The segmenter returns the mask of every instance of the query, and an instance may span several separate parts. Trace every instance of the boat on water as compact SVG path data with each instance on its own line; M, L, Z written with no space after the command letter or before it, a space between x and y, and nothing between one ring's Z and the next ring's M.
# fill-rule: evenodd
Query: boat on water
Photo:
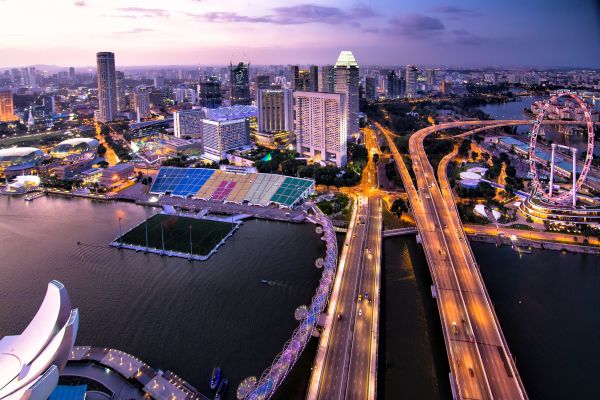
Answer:
M213 368L210 380L210 388L213 390L217 388L221 382L221 369L218 367L214 367L216 368Z
M274 286L274 282L273 281L269 281L264 279L261 279L261 283L272 286L273 284Z
M226 391L229 382L227 378L224 378L220 383L218 387L217 391L214 398L216 400L221 400L223 396Z

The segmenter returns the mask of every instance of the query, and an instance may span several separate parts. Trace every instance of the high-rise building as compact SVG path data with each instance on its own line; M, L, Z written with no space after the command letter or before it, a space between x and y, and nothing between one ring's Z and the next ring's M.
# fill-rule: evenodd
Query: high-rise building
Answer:
M309 79L308 86L307 90L310 91L315 92L319 91L319 77L318 66L312 64L309 68Z
M122 112L126 110L127 105L126 98L126 90L124 81L125 77L124 73L121 71L115 71L116 81L116 87L117 93L116 91L117 108L116 106L118 112Z
M69 79L70 77L71 81L74 81L75 79L75 71L74 67L70 67L69 70Z
M249 64L244 64L243 62L239 62L236 66L230 65L230 99L232 105L249 105L253 102L250 94L249 71Z
M271 76L269 75L257 75L255 78L257 92L264 89L269 89L271 84Z
M107 122L112 120L116 117L117 103L116 75L115 68L115 57L113 52L99 52L97 55L97 68L98 90L98 111L97 115L100 122Z
M149 90L146 88L139 88L134 92L133 101L133 108L136 113L139 122L142 118L146 118L150 117L150 103Z
M56 111L55 104L55 97L51 95L48 95L43 97L43 108L45 116L54 115Z
M270 133L286 131L291 132L293 129L293 102L292 91L288 89L271 90L267 89L258 91L258 130L262 133Z
M201 109L193 109L191 110L181 110L173 113L174 123L174 136L179 138L192 137L200 137L202 133L202 121L205 117L205 112Z
M340 167L344 167L347 162L347 112L346 95L342 93L293 92L295 122L294 131L297 152L312 158L317 161L322 161L335 164Z
M13 96L10 91L0 91L0 121L5 122L18 120L18 117L14 115L14 111Z
M418 76L418 72L417 68L413 65L408 65L406 69L406 97L411 98L416 98L417 96L418 86L417 82Z
M178 87L173 89L173 91L174 99L176 104L180 104L185 102L186 94L186 88L182 87Z
M395 70L390 70L386 75L386 98L391 99L396 99L400 97L400 93L399 80L396 74Z
M217 77L211 76L204 80L199 83L198 90L198 99L199 103L202 107L215 108L222 106L221 83Z
M321 66L318 81L318 91L325 93L334 93L335 84L334 71L334 66L330 65Z
M225 158L228 151L250 145L250 126L248 118L238 118L240 119L222 120L218 120L202 119L202 143L204 154L208 159L219 160Z
M367 100L375 100L377 99L376 86L376 78L371 76L367 76L366 78L365 76L365 96Z
M342 93L346 95L346 118L348 131L348 135L358 134L359 130L359 67L351 51L342 51L339 56L335 66L335 93Z
M291 66L290 67L290 74L291 88L294 90L300 90L299 87L301 86L300 79L300 70L298 65L293 65Z
M163 88L165 84L165 80L163 76L155 76L154 79L154 87L157 89L161 89Z
M436 79L435 70L433 69L427 69L426 72L426 81L429 88L430 90L435 84L435 77Z

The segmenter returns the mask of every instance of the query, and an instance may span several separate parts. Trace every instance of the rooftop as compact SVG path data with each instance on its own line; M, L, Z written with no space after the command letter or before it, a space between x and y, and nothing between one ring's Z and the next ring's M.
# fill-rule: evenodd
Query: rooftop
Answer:
M337 67L358 67L358 64L352 52L350 51L341 51L341 52L335 65Z

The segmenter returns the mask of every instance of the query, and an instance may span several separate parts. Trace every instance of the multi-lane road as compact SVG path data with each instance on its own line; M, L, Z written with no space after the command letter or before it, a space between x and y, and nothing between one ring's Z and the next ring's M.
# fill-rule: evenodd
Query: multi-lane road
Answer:
M425 154L423 141L429 134L446 129L468 126L515 124L523 121L461 121L425 128L412 135L409 142L410 156L417 185L415 186L401 156L393 143L391 132L377 124L379 129L386 136L409 198L433 279L444 335L451 372L454 396L461 399L526 399L527 395L493 309L450 193L443 193L436 181L434 171Z
M377 180L376 167L371 160L364 171L361 184L354 192L356 212L345 242L345 256L342 263L339 291L334 293L336 304L333 312L333 323L329 332L326 352L322 366L317 366L313 371L319 371L318 375L313 372L309 389L308 399L344 400L349 399L374 399L376 391L376 378L379 314L379 301L380 267L382 232L382 205L377 189ZM367 143L371 156L375 152L376 145L374 136L368 136ZM315 378L319 380L319 384L314 383Z

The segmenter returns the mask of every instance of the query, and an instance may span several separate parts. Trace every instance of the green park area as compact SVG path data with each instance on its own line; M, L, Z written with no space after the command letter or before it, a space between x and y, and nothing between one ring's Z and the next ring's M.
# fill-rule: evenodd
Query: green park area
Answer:
M193 255L205 256L235 227L230 223L164 214L156 214L123 235L117 242L162 250L164 237L164 250L190 254L190 236L191 238L191 251ZM146 231L148 240L146 244Z

